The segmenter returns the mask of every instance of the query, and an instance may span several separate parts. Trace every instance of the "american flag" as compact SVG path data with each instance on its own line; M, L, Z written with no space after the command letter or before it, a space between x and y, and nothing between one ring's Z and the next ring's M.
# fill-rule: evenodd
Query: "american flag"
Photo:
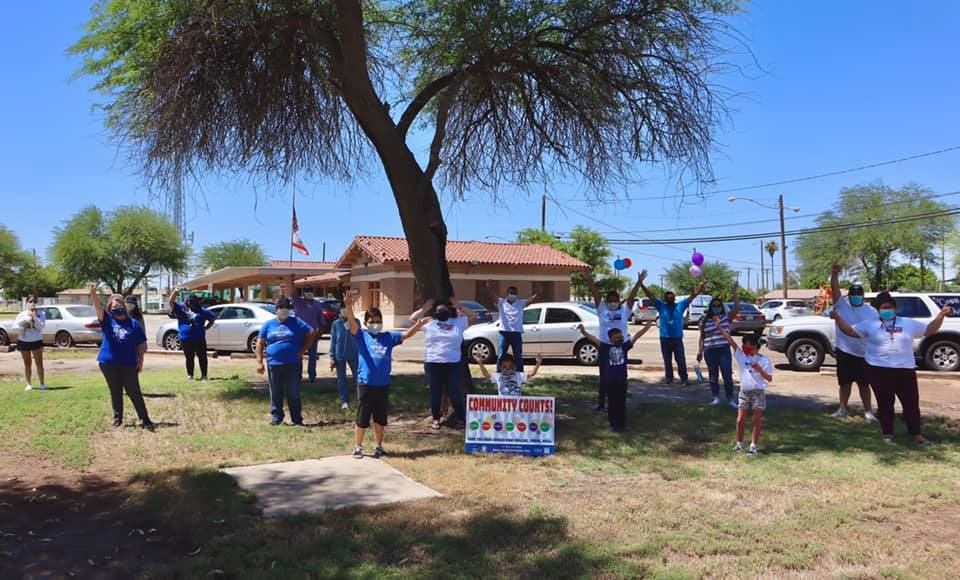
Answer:
M292 247L297 249L301 253L306 256L310 255L309 251L302 241L299 234L299 227L295 207L293 208L292 225L292 239L291 241Z

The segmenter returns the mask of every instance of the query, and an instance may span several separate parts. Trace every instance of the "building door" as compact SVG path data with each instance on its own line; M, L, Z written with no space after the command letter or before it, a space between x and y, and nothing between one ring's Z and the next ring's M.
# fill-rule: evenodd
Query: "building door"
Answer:
M380 308L381 304L381 295L380 282L368 282L368 308Z
M532 285L533 293L537 294L538 300L540 302L549 302L556 301L555 292L555 283L551 280L546 282L534 282ZM562 299L566 300L567 298Z
M477 280L475 283L475 294L474 299L491 311L498 311L498 303L492 300L491 291L497 296L501 296L500 291L500 282L496 280L493 281L493 285L491 289L486 288L487 280Z

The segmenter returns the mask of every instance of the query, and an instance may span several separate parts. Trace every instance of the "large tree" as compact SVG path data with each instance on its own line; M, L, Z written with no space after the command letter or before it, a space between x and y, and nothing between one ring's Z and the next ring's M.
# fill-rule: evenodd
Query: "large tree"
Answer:
M727 300L732 297L732 290L734 283L738 281L738 272L726 264L719 262L706 262L701 266L702 274L698 279L694 277L689 273L690 262L676 262L667 269L665 277L667 287L679 295L685 295L691 293L695 287L703 281L708 282L704 293L711 296Z
M179 231L159 214L147 208L134 206L122 207L108 214L93 206L88 206L54 230L55 240L50 250L52 261L71 284L81 284L95 281L104 283L114 292L129 294L151 270L158 268L181 272L186 269L188 250L180 238Z
M197 261L202 267L217 270L227 267L244 266L269 266L270 262L262 246L258 243L245 239L214 243L205 246L200 253Z
M13 299L21 296L15 292L13 287L17 282L21 270L30 263L30 256L21 248L19 240L14 232L4 226L0 225L0 288L4 289L6 298Z
M934 199L929 189L918 185L909 184L897 189L880 184L871 184L842 189L832 210L822 213L816 220L817 226L828 229L799 236L795 249L801 263L801 277L817 276L830 271L833 264L840 264L855 278L859 278L875 290L888 287L891 282L891 272L898 260L918 260L921 256L931 265L936 262L934 249L939 242L953 230L955 222L954 216L942 215L947 207ZM847 227L852 224L863 224L864 227ZM902 220L896 223L882 223L891 220Z
M738 8L736 0L544 0L508 3L501 0L412 0L389 2L350 0L103 0L96 4L85 35L72 49L85 57L81 72L97 77L97 88L106 95L106 126L126 144L149 178L162 187L190 175L229 170L288 180L299 173L349 180L365 168L373 153L382 165L393 192L410 249L413 270L426 295L441 299L452 293L445 257L447 232L434 184L435 180L454 197L476 188L496 193L503 183L521 186L577 175L597 191L631 178L633 162L675 162L701 179L708 178L713 128L725 112L712 79L731 39L725 17ZM415 151L419 131L428 138L430 146Z

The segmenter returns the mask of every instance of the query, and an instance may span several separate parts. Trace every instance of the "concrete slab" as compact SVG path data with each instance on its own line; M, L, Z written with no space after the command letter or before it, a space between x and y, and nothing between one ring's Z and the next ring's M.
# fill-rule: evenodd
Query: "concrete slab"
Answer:
M349 456L327 458L222 469L222 471L236 478L240 487L256 494L264 515L275 516L342 508L352 506L368 506L442 496L439 493L411 479L398 470L379 460L368 457L359 460Z

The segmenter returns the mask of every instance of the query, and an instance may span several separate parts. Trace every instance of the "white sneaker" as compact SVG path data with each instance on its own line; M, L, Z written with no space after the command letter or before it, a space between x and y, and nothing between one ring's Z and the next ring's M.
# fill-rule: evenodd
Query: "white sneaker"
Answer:
M39 388L41 390L47 390L47 386L45 384L41 384Z
M748 451L748 455L751 456L757 456L758 454L758 449L756 445L752 444L751 444Z
M846 410L842 409L838 409L837 411L832 414L831 413L831 417L836 418L845 418L849 417L849 412Z
M738 409L739 407L739 405L737 401L731 399L731 400L728 401L729 406L734 409Z
M27 383L25 387L25 391L31 391L33 390L33 386L31 384Z
M343 410L349 410L349 404L346 402L342 402L340 406L340 409Z
M877 422L878 420L876 416L871 412L867 411L866 413L865 411L864 417L867 422Z
M710 403L711 406L721 405L721 401L718 399L720 398L714 398Z
M743 449L743 445L741 442L737 442L734 447L732 451L736 453L741 452Z

